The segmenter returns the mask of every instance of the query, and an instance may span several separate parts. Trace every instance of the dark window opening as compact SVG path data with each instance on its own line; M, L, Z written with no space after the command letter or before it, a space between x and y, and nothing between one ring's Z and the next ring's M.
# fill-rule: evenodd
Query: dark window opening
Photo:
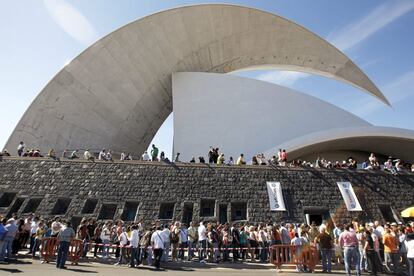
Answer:
M102 204L98 217L98 219L106 220L110 219L111 221L114 217L116 212L117 206L116 204Z
M175 203L162 203L160 206L159 219L172 219L173 217Z
M69 206L71 202L71 199L69 198L59 198L56 203L53 209L51 214L54 215L65 215Z
M191 221L192 221L193 213L193 203L186 203L184 204L183 215L182 222L186 224L188 226Z
M7 215L7 217L12 217L10 216L14 213L17 213L20 209L25 199L26 198L16 198L16 199L13 204Z
M200 216L203 217L213 217L215 212L215 200L211 199L202 199L201 201L200 212Z
M378 205L378 206L383 217L386 222L391 222L395 221L395 219L392 211L390 205Z
M32 213L36 212L36 211L42 200L42 198L30 198L23 211L23 213Z
M221 224L225 224L224 223L228 222L227 211L227 204L220 204L219 207L219 220Z
M90 214L94 213L96 206L98 202L98 200L96 199L87 199L83 207L82 212L84 214Z
M121 217L122 220L127 221L135 221L136 216L137 214L139 202L126 202L124 208L123 213Z
M232 217L232 221L243 220L247 220L247 203L231 203L231 209Z
M9 207L11 203L12 203L16 195L16 193L3 193L1 197L0 198L0 207Z

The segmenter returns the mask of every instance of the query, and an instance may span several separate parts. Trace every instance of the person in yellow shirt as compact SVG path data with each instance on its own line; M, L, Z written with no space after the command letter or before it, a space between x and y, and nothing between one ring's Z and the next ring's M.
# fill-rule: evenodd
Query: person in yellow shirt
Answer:
M390 229L391 228L386 228L385 230L385 234L383 235L384 253L385 265L388 272L391 272L397 274L399 269L399 258L398 254L399 246L399 240L397 234Z
M223 153L221 153L217 160L217 164L224 164L225 158Z
M237 160L236 165L245 165L246 163L244 159L244 154L241 154Z
M35 241L32 252L32 257L35 258L36 251L38 250L41 243L41 241L46 231L45 227L44 229L44 224L43 222L39 222L38 227L37 226L35 237Z

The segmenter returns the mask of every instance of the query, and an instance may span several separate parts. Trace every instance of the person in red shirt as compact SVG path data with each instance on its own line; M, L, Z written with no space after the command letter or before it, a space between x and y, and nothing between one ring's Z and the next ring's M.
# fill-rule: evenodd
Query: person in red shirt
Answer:
M291 241L295 236L295 231L292 224L289 224L288 227L288 233L290 237Z

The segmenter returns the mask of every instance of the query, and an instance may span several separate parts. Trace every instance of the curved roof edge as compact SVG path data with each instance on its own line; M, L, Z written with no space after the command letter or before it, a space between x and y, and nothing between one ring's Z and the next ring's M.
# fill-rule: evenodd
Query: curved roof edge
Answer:
M344 150L354 150L369 151L387 156L391 155L412 162L414 161L414 157L412 154L414 151L414 131L412 130L390 127L368 126L364 127L349 127L332 129L308 134L286 142L266 151L267 154L274 154L279 148L286 149L289 153L289 159L296 159L308 154L327 151Z
M67 65L47 84L25 112L5 146L11 148L22 140L44 149L54 148L58 151L83 145L88 145L92 148L105 148L110 147L115 150L125 149L132 152L142 152L146 149L159 128L172 110L171 83L171 74L175 72L188 71L227 73L238 69L261 64L271 64L303 67L303 71L316 72L354 85L388 104L387 99L362 70L355 65L348 57L328 42L305 28L289 20L271 13L253 8L223 4L205 4L174 8L149 15L123 26L94 43L75 58Z

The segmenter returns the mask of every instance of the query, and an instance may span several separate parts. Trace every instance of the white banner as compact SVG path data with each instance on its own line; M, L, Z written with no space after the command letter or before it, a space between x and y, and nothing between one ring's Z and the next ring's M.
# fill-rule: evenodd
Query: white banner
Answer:
M354 192L354 191L350 182L337 182L337 184L339 188L346 205L348 211L362 211L362 209L360 204Z
M285 205L284 203L282 191L280 182L267 182L267 188L269 197L270 209L270 210L275 211L286 211Z

